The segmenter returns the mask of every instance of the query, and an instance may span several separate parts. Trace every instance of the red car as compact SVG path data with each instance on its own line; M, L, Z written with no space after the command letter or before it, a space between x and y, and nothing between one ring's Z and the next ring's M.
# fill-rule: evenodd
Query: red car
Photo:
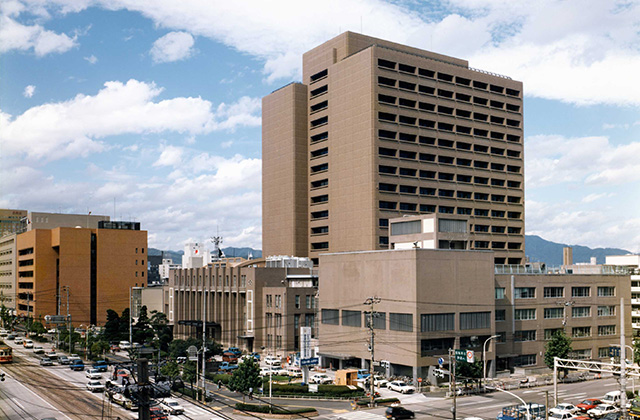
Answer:
M587 412L587 410L594 408L602 403L601 400L592 398L590 399L586 399L576 405L582 412Z
M163 410L157 407L151 407L150 410L150 419L153 420L168 420L168 418L166 414Z

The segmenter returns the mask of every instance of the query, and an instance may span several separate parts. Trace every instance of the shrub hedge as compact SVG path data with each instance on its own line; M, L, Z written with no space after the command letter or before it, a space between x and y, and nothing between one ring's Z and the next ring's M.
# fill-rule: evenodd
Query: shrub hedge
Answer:
M313 393L308 391L308 385L296 384L272 384L272 391L273 395L300 395L313 396L336 397L341 397L352 398L364 396L364 391L360 388L355 389L355 390L343 385L318 385L318 392ZM268 385L262 389L266 392L268 392Z
M313 412L318 411L314 407L295 408L288 408L272 407L272 408L268 405L262 405L250 404L236 403L235 406L236 410L258 413L283 414L296 414Z
M378 404L391 403L395 403L401 401L397 398L379 398L374 400L375 403ZM369 404L370 400L368 399L362 399L357 401L357 405L361 406L365 406Z

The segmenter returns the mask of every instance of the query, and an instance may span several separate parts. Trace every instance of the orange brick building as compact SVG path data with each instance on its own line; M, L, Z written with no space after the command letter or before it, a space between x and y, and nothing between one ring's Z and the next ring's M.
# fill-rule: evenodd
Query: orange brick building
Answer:
M18 264L16 307L18 316L30 316L42 321L45 315L67 315L67 305L74 325L104 325L106 321L106 310L112 309L119 313L129 306L129 292L131 287L145 286L147 281L147 263L146 259L147 231L141 231L138 223L101 221L98 229L74 228L37 229L17 235Z

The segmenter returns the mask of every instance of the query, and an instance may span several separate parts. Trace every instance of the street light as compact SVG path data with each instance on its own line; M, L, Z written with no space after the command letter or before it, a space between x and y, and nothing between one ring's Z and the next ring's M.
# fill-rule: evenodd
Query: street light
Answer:
M487 345L492 339L501 337L499 336L501 335L493 335L485 340L483 346L483 383L487 384L486 383L486 349Z

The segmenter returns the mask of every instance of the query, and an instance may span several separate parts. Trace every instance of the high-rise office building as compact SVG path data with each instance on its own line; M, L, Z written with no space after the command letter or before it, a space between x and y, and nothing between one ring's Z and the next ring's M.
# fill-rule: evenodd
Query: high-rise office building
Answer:
M468 218L466 249L493 250L495 264L521 264L524 259L524 200L522 83L509 78L470 68L466 61L358 34L346 32L303 55L303 82L286 85L263 98L263 255L286 255L309 256L316 262L320 253L380 249L388 249L389 235L388 220L399 216L431 213L460 215Z

